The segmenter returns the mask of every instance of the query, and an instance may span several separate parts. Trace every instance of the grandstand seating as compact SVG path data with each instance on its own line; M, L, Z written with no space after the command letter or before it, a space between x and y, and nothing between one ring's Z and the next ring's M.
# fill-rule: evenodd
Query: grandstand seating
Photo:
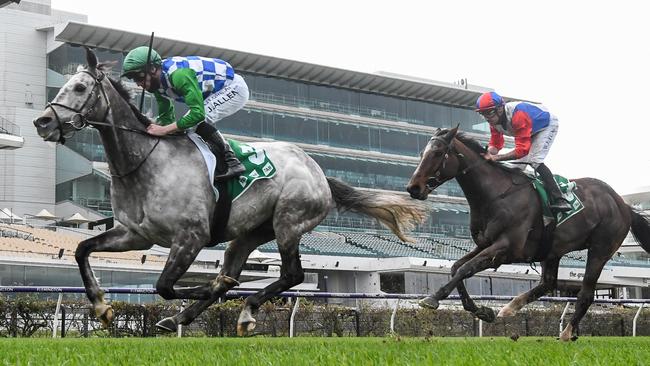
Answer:
M64 250L63 255L73 257L78 244L83 238L79 236L71 235L53 231L48 229L31 227L26 225L8 224L0 225L0 251L19 253L28 253L31 255L51 257L58 256L60 249ZM92 259L107 262L120 262L139 263L145 251L130 251L117 253L107 252L98 252L94 253L89 257ZM164 263L163 259L156 258L152 256L146 260L149 262L155 262Z
M403 243L392 233L378 231L369 233L351 231L347 232L341 231L335 232L315 231L303 235L299 249L301 254L336 256L378 257L382 258L393 257L411 257L456 260L470 252L475 246L471 239L457 238L437 234L417 235L414 243ZM15 224L0 224L0 252L18 255L44 256L50 258L58 256L60 249L64 249L64 256L71 258L82 237L63 233L46 228L39 228ZM102 261L108 263L139 263L145 251L132 251L119 253L101 252L91 254L91 260ZM560 265L574 267L585 267L587 251L583 250L564 255ZM623 257L615 257L607 264L612 265L639 265L638 261L632 261ZM259 251L276 253L279 251L275 240L258 247ZM162 265L167 258L152 255L147 257L147 264ZM220 243L211 249L225 250L227 243Z

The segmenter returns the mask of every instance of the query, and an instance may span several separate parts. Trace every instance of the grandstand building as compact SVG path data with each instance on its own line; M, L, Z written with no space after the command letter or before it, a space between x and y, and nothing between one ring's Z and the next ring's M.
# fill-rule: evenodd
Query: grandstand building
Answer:
M32 121L85 60L83 46L94 47L100 61L115 61L113 77L117 77L125 54L134 47L147 44L149 35L87 24L87 16L51 9L50 0L30 0L0 8L0 132L0 208L7 208L11 213L0 226L0 285L26 284L64 286L81 285L73 255L76 242L96 231L56 227L36 218L36 213L45 209L62 219L80 212L92 222L112 217L109 188L110 178L99 136L93 129L82 130L62 146L45 143L36 133ZM477 96L489 89L470 85L447 83L388 73L364 73L158 37L153 46L163 57L192 54L225 59L245 78L252 94L245 109L220 122L220 128L228 137L243 141L278 140L296 143L319 163L326 175L338 177L354 186L364 189L402 192L419 159L418 155L436 129L460 125L461 130L486 143L489 127L472 108ZM403 244L371 220L349 213L331 213L318 230L305 236L300 247L307 280L302 289L342 292L374 292L431 293L447 281L451 264L470 250L468 206L455 180L442 185L430 199L432 216L416 230L416 243ZM163 266L165 249L157 248L147 252L99 255L92 259L104 286L152 286ZM600 285L608 296L648 296L648 261L619 255L605 268ZM531 288L540 278L535 268L528 265L503 266L498 272L483 273L466 283L471 294L515 295ZM258 289L279 276L277 249L274 242L263 245L250 259L242 278L246 287ZM214 277L223 258L224 243L202 252L183 282L201 283ZM574 253L562 261L560 277L568 295L579 284L585 265L584 253ZM155 114L155 101L147 95L144 108ZM134 96L140 96L135 85L127 82ZM186 110L180 104L176 109L180 115Z

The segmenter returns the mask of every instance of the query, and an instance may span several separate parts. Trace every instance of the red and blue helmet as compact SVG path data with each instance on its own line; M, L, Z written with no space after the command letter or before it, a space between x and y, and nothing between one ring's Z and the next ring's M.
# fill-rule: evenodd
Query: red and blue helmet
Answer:
M495 92L486 92L481 95L477 100L476 105L476 111L479 112L489 110L504 104L503 98Z

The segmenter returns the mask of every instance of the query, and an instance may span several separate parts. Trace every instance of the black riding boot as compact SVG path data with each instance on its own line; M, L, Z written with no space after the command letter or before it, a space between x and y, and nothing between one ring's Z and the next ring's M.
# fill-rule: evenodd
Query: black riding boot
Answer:
M236 157L233 151L228 143L218 130L206 122L202 122L197 128L196 131L204 140L208 145L212 151L217 157L221 157L225 163L227 169L223 174L215 175L214 180L216 182L227 180L234 177L238 177L245 172L245 168L242 164Z
M553 175L547 166L542 163L536 169L545 187L548 194L549 194L550 208L554 213L570 211L572 208L570 204L563 196L559 187L553 177Z

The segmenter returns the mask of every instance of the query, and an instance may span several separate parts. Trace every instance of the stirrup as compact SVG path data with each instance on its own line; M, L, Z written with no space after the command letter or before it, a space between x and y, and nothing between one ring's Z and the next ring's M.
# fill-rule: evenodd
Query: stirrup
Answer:
M554 212L567 212L572 210L573 208L569 202L565 199L564 198L560 198L555 202L554 203L549 205L549 208Z

